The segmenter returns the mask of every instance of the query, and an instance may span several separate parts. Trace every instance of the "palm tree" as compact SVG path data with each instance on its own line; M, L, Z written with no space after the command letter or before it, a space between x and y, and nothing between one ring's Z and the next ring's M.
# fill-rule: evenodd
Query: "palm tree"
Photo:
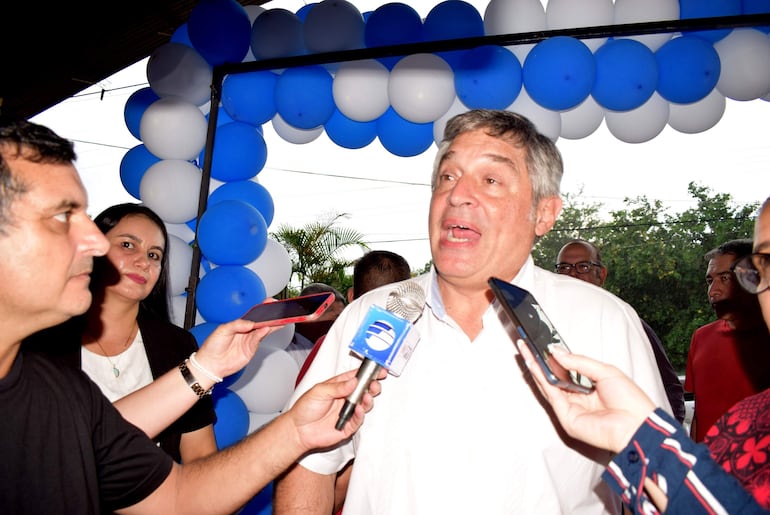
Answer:
M292 277L297 274L301 289L308 283L321 282L345 291L348 285L343 283L346 268L352 265L354 261L344 260L341 256L342 251L354 245L365 251L370 249L362 239L364 235L353 229L335 226L341 219L350 217L347 213L329 215L325 218L315 222L308 223L304 227L296 228L283 224L271 235L274 240L284 245L289 253L292 264Z

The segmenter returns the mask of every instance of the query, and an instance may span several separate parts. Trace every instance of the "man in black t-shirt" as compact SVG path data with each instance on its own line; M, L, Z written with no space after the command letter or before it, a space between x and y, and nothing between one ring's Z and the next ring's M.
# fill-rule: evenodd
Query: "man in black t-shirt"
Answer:
M0 273L3 283L0 293L0 475L0 513L66 513L89 514L123 510L134 513L233 513L309 449L329 446L350 437L361 424L381 386L375 380L351 421L340 432L334 428L340 409L356 384L355 369L317 385L293 408L278 417L260 431L220 453L179 466L136 427L127 423L84 373L56 362L57 358L19 351L23 338L86 311L92 299L88 287L93 258L105 254L109 243L87 214L87 196L73 163L75 159L73 145L47 128L27 121L0 126ZM217 376L205 367L211 363L192 358L156 380L164 392L157 404L171 409L177 404L187 406L212 388ZM260 340L273 330L243 319L219 326L206 340L222 353L254 353Z

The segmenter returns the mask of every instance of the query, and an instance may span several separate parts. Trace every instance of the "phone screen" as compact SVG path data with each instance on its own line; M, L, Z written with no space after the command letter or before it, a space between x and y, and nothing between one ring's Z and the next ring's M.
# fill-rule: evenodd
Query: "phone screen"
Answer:
M334 293L323 292L305 296L297 297L259 304L251 308L242 318L257 322L270 322L270 325L279 325L316 320L334 301Z
M566 369L553 359L551 349L555 346L559 346L569 352L569 348L532 294L526 290L497 278L490 278L489 283L497 300L498 312L502 312L504 324L514 340L522 339L530 350L550 383L574 391L588 393L593 390L593 385L589 379L574 371Z

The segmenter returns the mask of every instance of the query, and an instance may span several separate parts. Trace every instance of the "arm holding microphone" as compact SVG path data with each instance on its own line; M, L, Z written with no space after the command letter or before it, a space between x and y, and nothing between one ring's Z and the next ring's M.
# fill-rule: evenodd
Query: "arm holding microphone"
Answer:
M425 293L419 285L411 280L402 283L388 295L385 310L375 305L371 306L359 329L350 345L351 349L364 358L357 375L359 382L356 388L346 401L340 413L336 427L340 430L350 418L364 393L381 368L387 368L392 375L399 375L414 350L419 338L412 325L421 315L425 304Z
M356 301L349 305L333 326L307 374L300 383L292 399L296 399L308 387L330 373L350 368L351 362L359 363L357 387L348 397L338 416L338 424L343 423L349 411L354 410L360 401L359 390L365 390L372 377L383 378L386 370L393 375L398 375L415 344L414 339L418 332L410 328L424 310L425 296L422 286L410 280L396 285L385 300L383 293L370 292L365 298L373 293L376 302L387 307L371 306L365 302ZM352 442L347 442L321 453L318 457L311 456L308 464L303 460L292 467L276 481L273 511L275 515L303 513L329 514L333 509L337 469L351 460L355 455ZM391 356L390 361L372 353L367 359L365 350L357 345L368 346L372 351L384 353ZM390 323L375 324L384 318L385 322L395 322L391 332ZM399 341L398 345L387 345L384 341ZM359 334L369 332L369 338L359 338ZM395 323L399 317L406 330ZM383 387L387 392L387 383L383 383Z

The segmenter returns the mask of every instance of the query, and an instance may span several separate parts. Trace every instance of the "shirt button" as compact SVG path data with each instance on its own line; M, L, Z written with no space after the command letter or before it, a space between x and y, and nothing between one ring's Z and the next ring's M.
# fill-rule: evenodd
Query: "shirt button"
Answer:
M629 462L634 463L638 462L640 458L638 452L634 450L632 450L628 452L628 458Z

